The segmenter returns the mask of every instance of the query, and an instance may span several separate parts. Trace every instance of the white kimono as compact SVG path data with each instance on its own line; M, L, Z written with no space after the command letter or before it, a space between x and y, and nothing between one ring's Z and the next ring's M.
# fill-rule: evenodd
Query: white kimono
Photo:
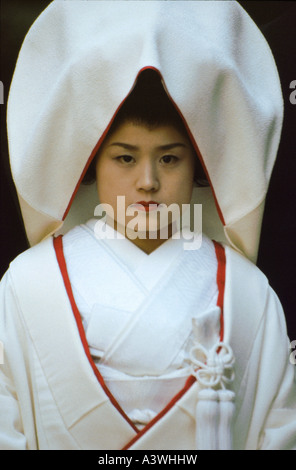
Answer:
M12 264L1 285L1 338L5 346L4 363L1 370L1 418L0 449L196 449L196 410L198 391L201 386L193 374L172 394L168 386L167 398L161 396L161 409L140 431L120 406L107 386L92 359L80 318L71 295L60 244L55 253L51 238L20 255ZM223 340L232 347L235 358L234 372L235 377L229 388L235 392L234 449L290 449L296 446L296 414L294 370L288 359L289 350L282 311L276 296L270 288L266 279L256 267L231 249L226 248L226 267L223 309ZM206 338L208 325L202 321L199 328ZM219 291L223 293L223 275L219 282ZM218 264L223 274L223 255Z
M220 333L220 310L217 306L218 291L216 279L217 265L214 244L204 236L201 248L193 252L184 250L184 240L178 232L149 256L124 237L118 239L119 233L100 222L92 220L85 224L72 230L63 237L63 251L74 298L82 320L91 354L107 386L128 415L139 427L149 423L183 387L192 371L190 350L198 336L206 348L218 342ZM98 224L105 229L104 236L94 233Z
M296 447L296 413L294 369L289 360L289 346L282 309L266 278L255 266L266 194L279 143L283 114L281 87L275 63L268 45L256 25L236 1L165 2L161 1L61 1L55 0L40 16L29 31L20 51L9 95L7 121L11 168L27 233L31 248L14 260L0 285L0 340L4 347L4 363L0 365L0 449L190 449L203 448L266 449L290 449ZM139 74L147 67L159 73L164 89L180 114L196 154L204 168L211 187L194 189L192 203L203 203L203 231L207 236L200 252L180 250L180 244L168 240L151 257L151 264L140 255L122 257L100 244L90 252L102 260L101 270L89 262L89 293L84 264L89 258L82 249L71 253L71 229L93 217L98 198L96 186L79 184L108 132L118 109L132 90ZM133 292L134 303L126 293ZM75 276L82 265L81 277ZM157 272L157 286L152 275ZM147 353L147 343L154 353ZM81 263L76 263L81 252Z

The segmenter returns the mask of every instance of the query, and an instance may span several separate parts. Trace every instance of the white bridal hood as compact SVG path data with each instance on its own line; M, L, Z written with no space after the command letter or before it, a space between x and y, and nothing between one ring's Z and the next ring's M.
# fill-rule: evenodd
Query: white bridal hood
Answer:
M64 230L91 217L98 202L95 185L80 186L81 179L109 128L116 111L132 89L139 72L150 66L160 72L168 94L179 110L208 175L211 187L194 189L194 202L203 203L203 227L208 236L228 243L252 260L256 260L265 198L279 143L283 115L281 90L276 66L268 44L252 20L236 1L86 1L56 0L40 15L27 34L19 55L10 91L8 107L8 135L11 166L29 241L33 245L61 228L64 222Z

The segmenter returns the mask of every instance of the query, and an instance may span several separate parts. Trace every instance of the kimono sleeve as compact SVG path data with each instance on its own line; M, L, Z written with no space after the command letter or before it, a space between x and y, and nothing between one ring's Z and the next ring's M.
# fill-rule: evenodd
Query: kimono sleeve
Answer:
M4 276L0 284L0 340L3 351L3 357L1 357L0 372L0 450L23 450L35 447L34 430L33 408L31 400L30 385L28 369L28 357L23 338L18 332L24 328L18 314L17 299L15 295L9 271Z
M285 319L280 302L273 290L269 288L265 309L256 337L249 362L249 377L252 377L256 390L251 423L249 431L249 447L264 450L289 450L296 449L296 393L295 368L290 361L290 342L287 336ZM256 370L255 380L251 370Z

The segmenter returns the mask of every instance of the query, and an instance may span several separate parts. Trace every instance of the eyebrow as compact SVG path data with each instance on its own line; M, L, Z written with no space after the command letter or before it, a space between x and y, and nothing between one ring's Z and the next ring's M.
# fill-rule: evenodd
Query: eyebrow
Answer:
M162 145L157 147L158 150L164 150L162 151L170 150L177 147L187 148L188 146L185 144L180 142L176 142L174 143ZM139 150L139 147L127 143L121 142L115 142L109 145L112 146L119 146L125 149L130 150L135 150L133 151Z

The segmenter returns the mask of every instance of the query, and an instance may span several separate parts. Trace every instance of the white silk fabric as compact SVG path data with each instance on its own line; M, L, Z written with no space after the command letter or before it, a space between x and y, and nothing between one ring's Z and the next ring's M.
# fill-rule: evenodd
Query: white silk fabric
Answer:
M182 237L167 240L150 255L146 254L127 239L110 237L102 239L95 235L96 220L92 220L87 223L73 229L63 237L64 254L75 300L81 316L91 354L106 383L125 411L137 421L145 420L144 413L148 420L160 411L177 392L181 390L192 370L189 358L189 352L193 339L193 330L203 344L210 345L219 339L220 321L220 309L216 306L218 290L216 281L217 269L217 261L213 243L204 235L200 250L184 250ZM112 230L109 226L109 236Z

